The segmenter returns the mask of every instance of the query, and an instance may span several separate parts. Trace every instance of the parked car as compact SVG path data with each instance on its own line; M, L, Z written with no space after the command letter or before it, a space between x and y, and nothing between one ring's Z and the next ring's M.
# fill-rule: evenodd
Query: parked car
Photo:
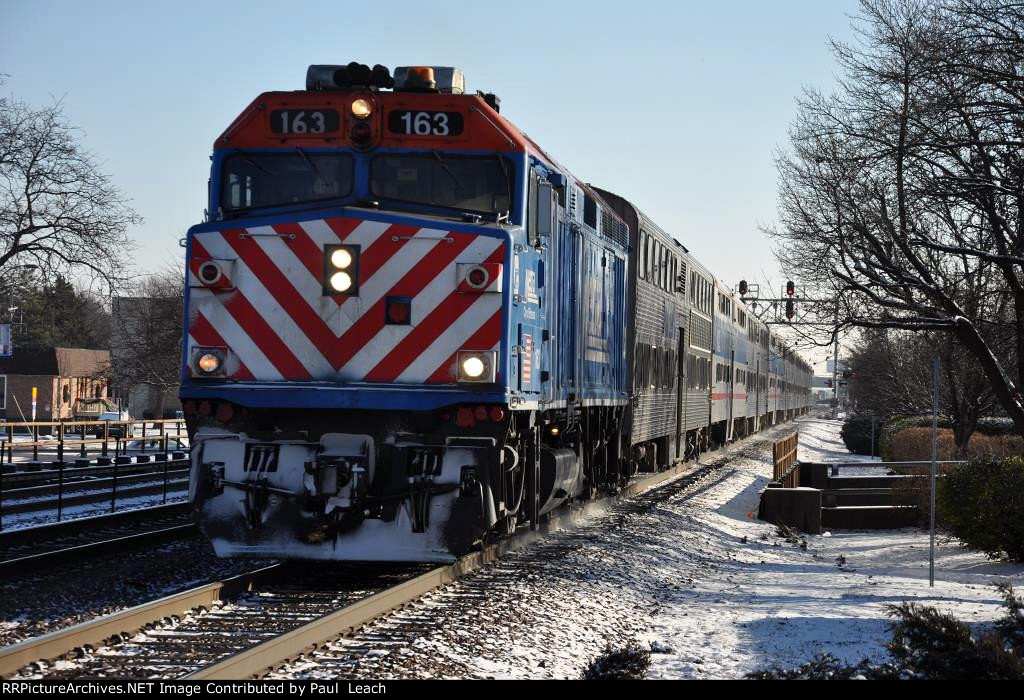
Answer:
M75 399L75 406L72 410L72 414L76 421L117 421L123 420L117 418L110 419L102 418L98 418L105 413L113 413L116 415L124 415L128 418L128 411L118 409L118 404L109 399L95 398L97 399ZM126 417L124 420L130 420Z
M130 421L132 416L125 410L118 411L114 410L112 411L103 411L93 420L106 421ZM109 437L114 438L118 438L125 437L127 426L119 424L109 426ZM94 426L92 434L97 437L103 437L105 425Z

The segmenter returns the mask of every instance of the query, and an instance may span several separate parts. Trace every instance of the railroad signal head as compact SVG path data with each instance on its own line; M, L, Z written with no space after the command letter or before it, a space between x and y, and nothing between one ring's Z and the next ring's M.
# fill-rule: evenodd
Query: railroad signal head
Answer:
M786 284L786 294L789 296L793 296L795 293L795 285L792 280L788 280Z
M792 320L795 314L795 307L794 303L792 299L786 301L786 306L785 315L788 320Z
M739 292L741 296L745 296L748 292L748 284L746 280L740 280L739 285Z

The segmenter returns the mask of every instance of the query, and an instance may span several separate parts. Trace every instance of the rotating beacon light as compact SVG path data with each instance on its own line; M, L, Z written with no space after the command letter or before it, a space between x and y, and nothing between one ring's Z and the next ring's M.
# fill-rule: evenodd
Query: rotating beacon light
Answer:
M335 244L325 246L324 253L324 265L323 292L324 296L358 296L359 288L359 255L360 247L356 245Z

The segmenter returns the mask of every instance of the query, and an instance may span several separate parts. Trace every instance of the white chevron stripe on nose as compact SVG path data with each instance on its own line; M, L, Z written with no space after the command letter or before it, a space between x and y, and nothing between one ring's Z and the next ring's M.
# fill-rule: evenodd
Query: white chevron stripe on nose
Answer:
M257 344L215 297L214 293L207 290L194 290L190 298L228 345L230 352L235 353L256 379L275 381L281 380L282 376L271 362L264 354Z
M333 379L336 374L324 354L295 322L290 314L280 306L274 297L256 274L252 272L242 259L238 258L235 263L235 281L236 293L242 294L296 357L312 377L319 379ZM202 243L209 251L231 251L231 247L221 235L203 237ZM324 299L334 305L332 300L323 297L319 285L316 289L317 296L312 299ZM198 308L205 314L206 304ZM282 272L290 276L289 271L282 267ZM259 337L252 340L258 343ZM220 304L216 299L213 303ZM308 278L308 273L303 272Z
M482 293L479 298L453 323L444 330L396 379L396 383L423 383L453 354L464 347L465 342L489 319L501 308L501 296Z
M457 260L450 263L412 299L411 310L413 325L386 325L347 362L340 372L343 378L359 381L389 353L396 348L415 327L456 289L456 263L465 261L478 262L484 260L503 243L500 239L478 236L459 256ZM439 364L447 358L439 358ZM496 295L487 295L499 299Z

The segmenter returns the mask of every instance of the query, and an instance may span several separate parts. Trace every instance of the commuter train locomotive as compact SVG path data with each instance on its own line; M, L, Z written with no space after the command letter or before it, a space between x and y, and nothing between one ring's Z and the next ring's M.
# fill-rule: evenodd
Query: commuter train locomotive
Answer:
M310 67L303 91L263 93L214 142L207 219L186 234L187 286L181 399L193 444L190 495L198 521L219 555L342 560L445 561L523 526L535 525L566 504L616 490L638 474L655 471L803 412L810 403L810 369L679 243L623 197L583 184L501 115L496 95L465 92L462 72L444 67L383 68L354 64Z

